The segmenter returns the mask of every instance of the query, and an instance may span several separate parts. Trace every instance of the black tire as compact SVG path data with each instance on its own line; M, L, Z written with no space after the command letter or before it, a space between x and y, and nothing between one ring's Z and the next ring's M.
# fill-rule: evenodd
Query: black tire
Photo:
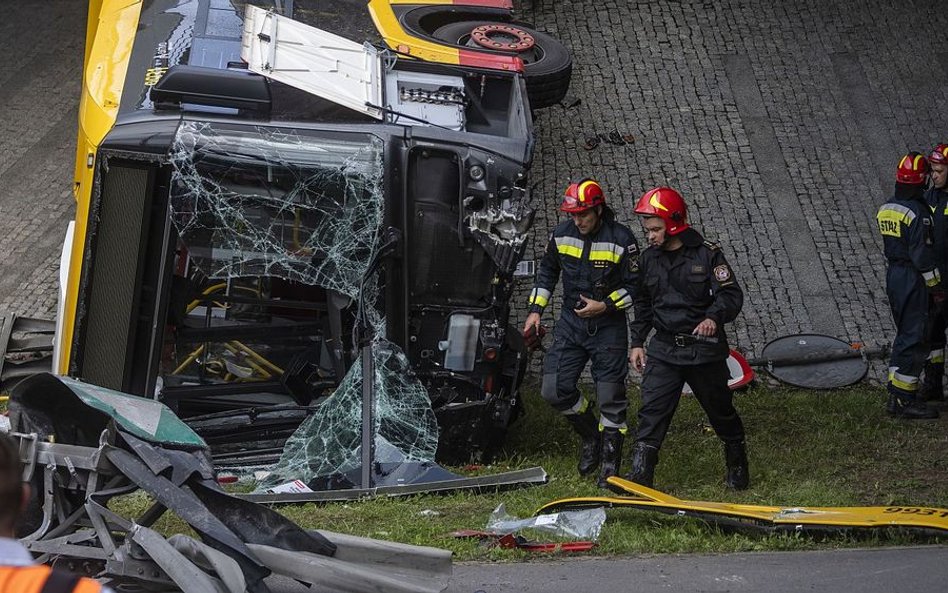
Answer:
M516 54L524 60L524 77L531 108L538 109L550 106L561 101L568 91L571 76L572 64L570 53L564 45L551 36L516 23L512 24L534 38L535 44L532 49ZM500 24L496 21L461 21L441 26L431 34L438 40L458 46L479 48L470 39L470 32L481 25Z

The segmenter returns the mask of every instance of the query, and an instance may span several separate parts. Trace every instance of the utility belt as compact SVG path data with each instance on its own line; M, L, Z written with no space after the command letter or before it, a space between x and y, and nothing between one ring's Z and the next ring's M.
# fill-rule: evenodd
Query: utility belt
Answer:
M689 334L670 332L660 330L656 330L653 339L678 347L687 347L699 344L704 344L715 345L719 344L719 339L715 336L704 336Z

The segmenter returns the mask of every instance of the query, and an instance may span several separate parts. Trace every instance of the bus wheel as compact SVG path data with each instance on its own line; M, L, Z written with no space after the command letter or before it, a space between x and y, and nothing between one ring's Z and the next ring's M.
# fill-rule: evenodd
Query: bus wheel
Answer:
M519 24L493 21L462 21L441 26L433 32L432 36L439 40L455 45L477 49L515 53L524 63L524 73L530 105L534 109L547 107L561 101L568 90L572 68L572 61L568 50L563 44L551 36Z

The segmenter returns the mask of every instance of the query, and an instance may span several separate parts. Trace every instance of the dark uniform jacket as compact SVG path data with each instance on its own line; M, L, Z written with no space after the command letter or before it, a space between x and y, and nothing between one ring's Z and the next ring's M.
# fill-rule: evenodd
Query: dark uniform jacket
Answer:
M926 285L930 288L939 285L940 279L934 252L933 221L928 207L923 202L914 199L902 200L894 197L881 206L877 214L877 220L883 239L885 257L890 265L900 265L914 267L921 275Z
M743 293L724 255L718 246L706 240L694 229L688 229L679 235L684 245L675 251L666 251L654 246L644 250L639 259L639 288L636 292L634 321L630 323L631 347L642 347L652 328L657 331L649 346L648 356L675 364L702 364L727 358L729 353L724 324L735 319L743 305ZM699 341L690 337L696 326L707 318L714 320L717 325L717 332L712 341Z
M925 198L932 213L933 225L933 245L936 264L939 271L944 272L948 269L948 194L945 190L932 187L926 191ZM942 290L948 289L948 276L943 276L938 288Z
M598 230L586 236L582 235L571 220L563 221L555 227L539 266L536 283L529 297L530 312L542 313L549 302L558 279L562 275L563 287L563 313L570 315L581 294L590 299L606 303L607 311L596 319L606 323L611 316L625 323L625 312L632 306L637 274L638 245L630 229L618 222L604 218Z

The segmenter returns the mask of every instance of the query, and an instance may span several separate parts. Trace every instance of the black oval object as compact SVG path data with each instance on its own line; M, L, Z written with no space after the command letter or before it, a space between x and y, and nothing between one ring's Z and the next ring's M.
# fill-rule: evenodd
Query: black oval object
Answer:
M753 362L765 367L768 373L780 381L794 386L813 389L831 389L853 384L861 380L868 372L868 363L860 350L852 347L849 343L834 337L817 334L796 334L775 339L765 346L759 359Z

